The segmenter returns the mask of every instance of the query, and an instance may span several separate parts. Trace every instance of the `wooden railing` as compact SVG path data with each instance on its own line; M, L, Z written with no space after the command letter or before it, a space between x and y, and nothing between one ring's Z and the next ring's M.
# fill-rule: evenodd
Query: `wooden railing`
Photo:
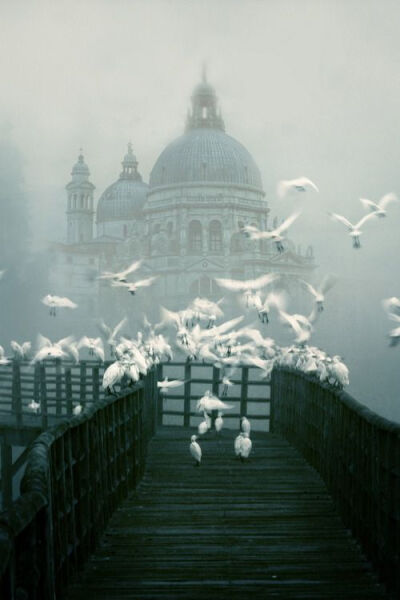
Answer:
M78 364L68 360L54 359L47 360L33 364L28 361L20 361L15 359L6 365L0 365L0 423L14 424L18 427L24 424L32 425L35 421L45 430L51 418L72 416L74 407L78 402L83 408L87 401L96 401L104 396L101 384L104 371L110 363L91 360L81 360ZM40 409L35 413L28 405L33 401L40 405Z
M21 487L21 495L6 512L0 513L0 597L9 600L24 598L43 600L54 600L93 550L110 516L121 501L140 479L144 468L147 444L156 427L156 382L154 371L133 387L122 392L118 397L100 401L85 410L83 414L54 426L39 436L31 447Z
M279 369L273 372L271 386L271 399L273 410L270 429L285 436L291 444L298 448L309 462L319 471L335 501L346 526L350 528L388 587L400 597L400 426L380 417L356 401L345 392L337 392L309 377L291 371Z
M228 389L227 397L222 397L223 386L221 370L209 364L200 362L176 362L172 361L158 365L157 379L161 380L165 377L172 379L179 379L185 382L184 386L172 390L163 396L160 395L158 405L158 424L177 424L187 427L197 425L204 416L196 411L197 400L208 390L234 407L224 413L224 419L225 425L237 428L240 417L245 415L250 418L257 429L268 431L270 415L270 383L260 377L261 371L257 367L241 366L237 368L235 373L231 380L234 385Z

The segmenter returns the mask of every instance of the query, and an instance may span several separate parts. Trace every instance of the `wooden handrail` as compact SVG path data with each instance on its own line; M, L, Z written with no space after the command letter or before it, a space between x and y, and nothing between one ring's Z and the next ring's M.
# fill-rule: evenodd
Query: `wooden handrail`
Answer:
M39 598L45 600L54 600L69 581L72 574L78 570L93 550L110 516L128 492L136 486L143 473L147 444L155 429L155 378L153 370L144 380L125 390L116 398L100 400L79 415L52 427L37 438L29 451L25 473L21 485L21 495L8 510L0 514L0 598L14 599L18 597Z
M293 445L298 448L305 457L318 471L325 482L340 512L346 526L350 528L389 589L395 591L397 598L400 593L400 426L376 414L344 392L335 390L311 377L288 369L274 369L271 384L271 431L282 434Z

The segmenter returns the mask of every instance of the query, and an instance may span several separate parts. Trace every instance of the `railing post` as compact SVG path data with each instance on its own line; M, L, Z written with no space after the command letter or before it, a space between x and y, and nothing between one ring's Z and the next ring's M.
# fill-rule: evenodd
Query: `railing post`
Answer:
M185 363L184 374L184 423L183 422L184 427L190 427L191 398L191 365L190 361Z
M2 502L2 506L3 510L8 509L12 503L12 479L13 481L12 472L12 447L2 436L1 441L1 482Z
M19 360L15 359L14 358L12 366L12 409L16 416L16 424L19 428L22 424L22 411L21 388L21 379L20 364Z
M61 416L62 412L62 372L61 359L56 357L55 362L55 368L56 374L55 372L56 382L56 416Z
M161 394L157 385L157 382L163 380L163 364L158 364L156 368L156 375L155 379L154 392L156 396L156 400L157 422L157 426L162 426L163 422L163 411L164 399L162 394Z
M82 360L81 362L80 360L80 397L79 401L83 409L85 407L86 401L86 386L87 366L86 361Z
M248 377L249 369L247 366L243 366L242 369L241 391L240 402L240 416L246 416L247 412L247 407L248 385Z
M94 365L92 368L92 399L94 403L98 401L99 399L99 369L98 365Z
M41 418L42 428L47 430L48 424L48 413L47 398L46 375L45 365L42 363L40 363L40 398L41 414Z
M73 412L72 390L72 386L71 367L66 365L65 370L65 384L66 406L66 410L67 416L71 416Z

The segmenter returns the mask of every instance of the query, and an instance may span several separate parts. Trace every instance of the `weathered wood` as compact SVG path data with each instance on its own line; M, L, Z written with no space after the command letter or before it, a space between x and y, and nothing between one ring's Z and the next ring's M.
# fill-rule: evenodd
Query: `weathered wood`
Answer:
M19 428L22 424L22 409L21 386L21 378L20 363L18 360L14 359L12 363L12 370L13 368L12 377L12 409L16 416L16 424Z
M48 426L48 408L47 399L46 376L46 369L45 365L41 362L39 371L40 383L40 401L41 421L41 425L44 431Z
M79 401L83 409L85 407L86 401L86 395L87 373L87 366L86 361L82 360L81 360L79 364L80 372L80 399Z
M400 497L400 426L378 416L345 393L333 390L330 386L322 384L311 377L287 370L280 369L273 372L271 391L272 395L272 429L286 437L319 472L330 490L346 526L350 528L385 581L398 597L400 593Z
M247 409L248 387L248 379L249 371L248 367L243 366L242 369L241 390L240 401L240 416L247 416Z
M256 600L269 598L315 600L356 600L383 599L385 595L359 549L340 522L323 482L297 451L279 436L270 434L253 434L254 454L245 465L234 457L233 446L234 434L225 431L221 439L202 438L203 460L200 468L194 468L189 451L190 429L163 427L150 444L145 474L139 487L121 506L112 517L101 544L83 572L70 586L66 595L67 600L84 600L90 597L100 600L143 599L240 599L245 594Z
M73 413L72 387L71 376L71 368L69 367L65 367L65 384L66 406L66 411L68 416L71 416Z
M163 409L164 411L163 402L163 397L159 390L160 389L156 387L155 393L156 391L157 405L157 426L162 426L163 422ZM156 376L157 381L162 381L163 379L163 366L164 365L160 364L156 367L157 378Z
M0 438L1 460L1 485L2 503L3 509L9 508L12 502L12 446L8 443L2 438Z
M187 361L184 367L184 394L183 425L186 427L190 426L191 399L191 363Z
M62 414L62 370L61 359L55 359L56 381L56 415L59 416Z

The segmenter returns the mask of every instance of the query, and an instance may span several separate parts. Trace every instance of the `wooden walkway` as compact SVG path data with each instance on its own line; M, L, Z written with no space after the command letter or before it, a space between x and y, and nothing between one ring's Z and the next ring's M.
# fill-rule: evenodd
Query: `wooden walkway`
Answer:
M151 442L145 475L138 488L113 516L100 546L79 577L73 581L66 594L68 600L166 599L175 600L217 599L243 600L244 594L253 600L270 598L311 600L329 598L337 600L368 600L374 598L387 598L357 545L336 514L332 501L320 477L290 445L278 435L256 433L253 437L253 454L248 464L242 464L233 456L234 431L223 430L221 439L217 440L214 432L202 437L203 462L200 468L194 468L188 449L191 430L175 427L162 427Z

